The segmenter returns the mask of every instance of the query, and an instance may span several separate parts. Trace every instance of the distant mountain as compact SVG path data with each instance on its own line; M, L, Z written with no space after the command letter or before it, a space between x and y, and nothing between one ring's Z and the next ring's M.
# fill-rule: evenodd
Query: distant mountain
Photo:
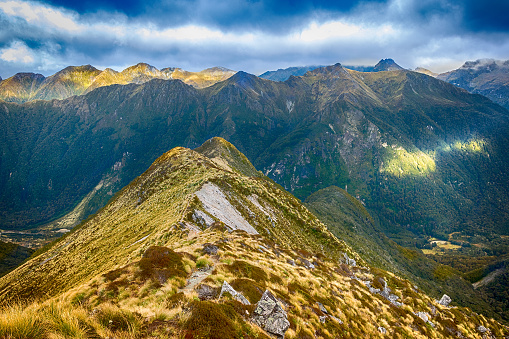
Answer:
M16 102L21 103L29 100L35 96L37 92L45 78L42 74L28 73L18 73L11 77L0 82L0 95L1 99L12 102Z
M391 273L369 265L343 241L338 239L297 199L257 171L242 153L224 139L213 138L195 150L178 147L163 154L141 175L124 188L99 212L60 240L44 249L23 265L0 279L0 320L0 332L32 338L59 337L96 337L237 338L311 338L318 334L322 338L348 337L352 338L389 336L418 338L479 337L484 334L502 337L509 334L509 330L497 321L458 305L446 295L438 301L427 295L411 282ZM348 210L354 214L366 211L349 205Z
M276 71L268 71L258 76L261 78L270 80L275 81L285 81L292 76L301 76L308 72L323 66L305 66L303 67L291 67L284 69L279 69Z
M11 102L21 103L33 100L41 100L64 99L72 96L85 94L97 88L116 84L125 85L133 83L141 84L154 79L178 79L197 88L207 87L219 81L223 81L235 73L234 71L220 67L211 68L198 72L188 72L178 68L165 68L161 70L145 63L139 64L129 67L120 72L107 68L103 72L89 65L81 66L70 66L47 78L40 74L28 73L20 73L0 82L0 99Z
M414 237L437 232L496 230L503 232L508 229L508 163L504 152L508 141L508 111L484 98L473 95L441 81L410 71L363 73L347 70L338 64L314 70L301 77L293 77L283 83L270 81L242 72L212 86L199 90L175 80L155 80L141 84L117 85L99 88L85 95L56 102L35 102L23 105L0 104L2 159L0 166L0 223L5 228L29 227L52 219L69 210L97 186L96 196L88 202L87 214L100 207L121 187L127 184L165 150L180 144L194 148L211 136L218 135L233 141L265 174L302 199L320 189L334 185L347 189L348 193L363 201L370 212L380 219L385 231L398 238L401 244L412 244Z
M441 80L446 81L464 89L472 93L484 95L499 104L509 109L509 60L504 61L489 59L483 59L474 61L467 61L463 66L458 69L437 75L437 78Z
M284 81L288 80L292 76L301 76L305 75L308 71L312 71L318 68L325 67L323 66L306 66L302 67L291 67L284 69L279 69L276 71L268 71L258 76L261 78L270 80L275 81ZM351 66L343 65L344 68L361 72L376 72L381 71L404 70L400 66L395 63L393 59L383 59L375 66Z
M425 68L419 67L418 67L413 71L420 73L428 75L433 77L437 77L438 75L438 73L433 72Z
M394 60L389 58L390 59L383 59L376 64L373 69L373 72L389 71L393 71L404 70L402 67L397 64L396 64Z

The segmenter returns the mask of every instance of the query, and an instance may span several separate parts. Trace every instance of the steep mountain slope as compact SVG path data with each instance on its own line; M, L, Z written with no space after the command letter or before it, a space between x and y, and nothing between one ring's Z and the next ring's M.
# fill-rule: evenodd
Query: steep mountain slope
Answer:
M508 172L505 148L508 142L508 112L490 101L424 75L407 71L364 73L346 70L340 64L314 70L303 77L293 77L283 83L269 81L241 72L222 82L199 91L178 81L155 80L139 85L101 87L85 95L58 102L38 102L22 105L0 104L3 151L0 182L2 193L1 224L5 227L18 227L48 220L71 208L100 183L96 198L90 200L88 212L97 209L114 193L137 175L165 150L177 145L195 147L210 137L219 135L234 143L267 175L302 199L318 189L334 185L347 189L349 193L363 201L388 233L403 244L416 236L461 230L465 232L507 231Z
M0 98L7 101L21 103L30 100L35 94L38 89L45 78L42 74L28 73L19 73L11 77L0 82Z
M421 251L404 248L394 242L384 235L379 226L360 202L343 190L337 187L330 187L318 191L307 198L305 204L318 218L326 224L328 228L335 236L349 244L364 259L371 265L387 270L409 279L417 284L428 293L437 297L445 292L460 304L467 305L478 312L485 313L500 320L508 319L493 311L496 307L489 307L490 301L485 294L476 292L474 287L467 281L461 278L461 273L426 257Z
M100 74L101 71L90 65L86 65L84 66L70 66L44 79L37 91L35 95L32 99L40 99L44 100L59 99L64 99L76 95L82 95L88 87L92 84L96 76Z
M34 250L16 244L0 241L0 276L2 276L14 269L20 265L33 254Z
M385 337L443 338L452 336L500 336L509 334L509 329L466 308L448 307L445 296L440 303L426 296L410 283L388 272L368 267L346 244L333 236L322 223L293 197L263 176L248 176L257 172L241 153L223 139L214 138L195 151L177 147L158 158L148 170L126 187L97 214L24 265L0 279L0 298L3 303L21 298L24 302L39 297L38 301L24 308L6 309L0 315L0 334L8 336L23 331L25 336L40 338L51 335L137 338L141 337L190 338L266 338L271 334L279 338ZM34 326L21 328L22 320L31 321ZM219 294L220 286L229 292Z
M481 94L489 98L502 106L509 109L509 60L505 61L485 59L473 61L468 61L461 67L455 70L437 75L437 78L446 81L464 89L472 93Z
M85 94L97 88L117 84L124 85L133 83L141 84L154 79L179 79L196 88L203 88L227 79L236 72L220 67L209 68L199 72L190 72L177 68L165 68L161 70L145 63L139 64L129 67L120 72L107 68L103 72L89 65L79 66L70 66L46 78L40 74L28 73L19 73L3 81L0 80L0 99L10 102L21 103L39 99L43 100L64 99L72 96Z

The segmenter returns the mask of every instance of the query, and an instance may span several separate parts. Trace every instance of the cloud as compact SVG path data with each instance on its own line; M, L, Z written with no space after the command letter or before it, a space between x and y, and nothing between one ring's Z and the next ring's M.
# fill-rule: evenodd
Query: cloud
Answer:
M6 48L0 49L0 59L9 62L15 63L30 64L34 62L34 57L32 51L28 48L26 44L20 41L14 41L10 46Z
M464 61L479 58L506 58L509 54L509 32L486 26L483 31L474 28L481 23L465 22L475 5L473 1L439 0L341 1L268 1L228 0L217 2L202 0L168 0L140 2L85 1L83 7L76 2L57 1L52 4L37 2L0 0L0 49L5 57L0 57L0 74L5 77L11 72L40 70L47 75L68 65L91 64L119 69L143 61L160 68L174 66L197 70L213 66L223 66L257 74L269 69L299 65L344 63L342 64L375 64L379 59L391 57L404 67L424 66L436 71L449 70L451 66L459 67Z

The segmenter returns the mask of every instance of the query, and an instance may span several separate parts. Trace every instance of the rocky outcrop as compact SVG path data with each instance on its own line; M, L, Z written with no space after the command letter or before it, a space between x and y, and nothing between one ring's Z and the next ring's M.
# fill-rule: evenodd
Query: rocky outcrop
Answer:
M355 267L356 265L356 261L353 259L349 258L349 257L345 252L344 254L345 264L349 265L350 266Z
M203 301L204 300L208 300L212 299L216 296L218 292L218 288L213 287L206 284L200 284L196 289L196 290L198 294L198 298Z
M245 305L250 305L250 303L242 294L238 292L225 281L224 280L219 297L220 298L222 297L224 293L229 293L233 298L234 299L240 302Z
M390 301L393 305L398 306L402 306L402 303L397 301L400 298L396 295L391 293L392 291L388 286L386 280L380 277L380 281L383 285L383 289L378 289L371 286L371 281L361 281L367 286L371 293L375 294L379 294L386 299Z
M266 290L256 305L256 306L252 320L256 324L271 334L275 335L279 338L284 338L284 333L289 329L290 324L287 318L287 314L277 299L272 294L270 291Z
M212 255L216 255L217 254L218 248L217 246L212 244L207 243L203 245L203 252L206 254Z
M452 300L447 294L444 294L438 303L443 306L449 306L449 305Z

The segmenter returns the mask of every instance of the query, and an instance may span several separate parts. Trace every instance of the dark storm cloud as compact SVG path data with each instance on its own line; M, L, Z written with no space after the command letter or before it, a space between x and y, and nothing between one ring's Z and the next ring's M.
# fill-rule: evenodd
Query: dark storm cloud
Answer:
M141 61L148 62L159 68L173 66L193 70L214 66L224 66L232 69L258 73L271 69L300 65L341 63L346 64L373 64L382 58L391 57L404 67L424 66L436 71L443 71L460 66L464 61L486 57L509 59L509 23L505 19L509 1L411 0L364 1L268 1L228 0L215 2L203 0L183 1L172 0L152 1L107 1L86 0L82 2L58 0L39 2L16 0L0 0L0 75L5 78L15 71L37 71L48 75L68 65L91 64L98 67L113 67L118 70Z
M268 0L259 1L245 0L226 0L222 1L194 0L183 1L179 0L143 1L117 1L113 0L101 1L88 0L83 2L63 0L51 0L46 3L74 10L81 14L88 14L100 11L115 12L124 14L132 21L149 21L161 27L173 27L191 23L196 24L201 24L225 30L233 29L244 31L256 29L261 31L282 33L290 31L312 19L326 19L332 16L348 12L357 6L359 2L355 0L335 1L286 0L282 1ZM381 1L367 0L363 3L378 3Z

